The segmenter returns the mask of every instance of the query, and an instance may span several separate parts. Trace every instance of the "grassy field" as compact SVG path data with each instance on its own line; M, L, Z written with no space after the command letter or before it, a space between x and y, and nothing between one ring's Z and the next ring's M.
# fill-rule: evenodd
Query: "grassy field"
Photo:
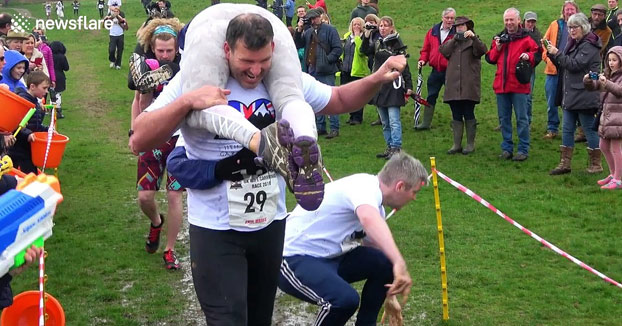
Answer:
M123 71L109 70L107 58L108 31L49 31L48 39L64 41L70 65L67 91L62 95L66 119L59 121L58 130L71 138L59 173L65 198L55 217L54 236L45 244L50 256L47 261L48 290L64 305L68 325L196 325L188 317L189 305L194 296L183 291L183 273L168 272L163 268L161 254L149 255L142 249L148 222L137 207L135 186L136 160L127 149L127 133L132 93L126 88L127 60L135 44L132 36L144 18L140 2L134 1L122 5L131 27L126 35ZM450 320L447 324L442 321L437 232L432 187L422 190L416 201L398 213L389 222L399 247L407 261L414 284L405 312L406 325L621 325L622 289L612 286L544 247L446 183L440 180L440 189L448 267ZM477 106L476 115L479 122L476 152L470 156L444 154L451 145L450 112L448 105L439 103L431 132L412 131L413 103L403 108L404 150L421 159L429 168L429 157L435 156L439 170L477 193L521 224L591 266L618 281L622 281L622 219L620 193L600 191L595 182L607 174L592 175L586 174L587 156L584 143L576 145L572 174L550 178L548 171L558 163L560 140L548 141L541 139L546 127L543 68L539 65L534 98L531 150L529 159L521 163L499 160L501 134L492 130L497 124L496 103L492 89L494 66L483 63L481 104ZM562 1L513 0L504 2L465 0L459 1L381 0L381 14L392 16L411 54L410 65L414 68L426 30L440 20L440 12L448 5L473 19L477 33L488 45L494 34L503 29L502 12L509 6L538 12L540 30L544 33L549 23L558 16ZM376 173L385 162L374 157L385 148L380 127L368 126L376 115L373 107L367 107L363 126L342 125L340 137L332 140L321 140L326 167L335 179L357 172ZM346 33L350 10L355 6L353 1L328 1L330 13L340 34ZM175 0L172 9L182 21L187 21L209 2ZM36 270L32 269L16 279L13 285L14 293L37 288ZM9 11L18 8L27 9L36 17L44 17L42 4L11 4ZM89 18L98 18L95 1L83 2L80 11ZM283 298L276 304L294 312L300 305L292 298ZM187 248L182 240L179 253L187 258ZM583 10L589 8L593 2L577 1ZM66 19L73 15L67 1ZM292 198L288 197L288 207L293 208ZM187 259L181 259L187 269Z

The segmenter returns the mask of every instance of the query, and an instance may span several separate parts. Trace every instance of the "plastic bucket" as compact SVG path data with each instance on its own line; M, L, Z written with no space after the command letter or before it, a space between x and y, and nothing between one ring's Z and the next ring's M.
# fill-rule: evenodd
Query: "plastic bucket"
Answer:
M67 136L57 133L53 133L45 168L55 168L60 165L66 145L69 140ZM43 167L45 160L45 156L48 138L48 132L34 132L34 140L31 144L31 155L33 164L38 167Z
M10 91L0 86L0 103L3 103L0 106L0 131L5 132L12 132L16 130L19 124L30 108L34 108L34 105L25 99Z
M3 310L0 320L0 325L15 326L35 326L39 325L39 303L40 295L39 291L26 291L15 296L13 304ZM45 303L46 310L45 311L48 316L45 326L65 326L65 313L59 301L47 292L46 294L47 299Z

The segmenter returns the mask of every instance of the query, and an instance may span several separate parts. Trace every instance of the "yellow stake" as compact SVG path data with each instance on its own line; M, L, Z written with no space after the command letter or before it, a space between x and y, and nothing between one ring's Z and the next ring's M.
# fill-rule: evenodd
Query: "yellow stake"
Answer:
M447 276L447 272L445 258L445 249L442 222L440 202L438 187L436 168L435 157L430 157L432 173L434 192L435 205L437 221L437 228L438 232L441 273L442 299L443 316L443 320L446 321L449 319L448 306L448 295Z

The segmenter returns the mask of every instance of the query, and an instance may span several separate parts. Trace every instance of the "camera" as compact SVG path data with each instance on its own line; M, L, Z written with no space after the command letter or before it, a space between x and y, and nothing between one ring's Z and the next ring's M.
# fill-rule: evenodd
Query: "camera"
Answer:
M369 22L365 23L365 24L364 28L368 30L373 30L371 31L378 29L378 26L376 25L374 25Z
M391 51L392 55L403 55L408 58L409 56L407 52L406 53L407 46L403 44L403 43L399 37L399 33L394 33L385 37L382 41L385 44L389 51Z
M466 40L465 35L464 37L464 32L456 32L455 36L453 37L457 40Z
M509 43L511 40L509 34L505 33L503 33L498 36L499 43L503 44L505 43Z
M589 78L593 80L598 80L599 76L598 72L596 72L590 71L589 74Z

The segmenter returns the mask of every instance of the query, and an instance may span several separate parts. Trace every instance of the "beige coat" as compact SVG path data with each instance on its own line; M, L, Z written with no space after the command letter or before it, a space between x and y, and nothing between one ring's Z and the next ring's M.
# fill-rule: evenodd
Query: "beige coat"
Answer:
M599 82L584 78L584 83L587 90L601 90L601 95L602 111L600 119L600 124L598 129L598 133L601 138L608 139L622 139L622 71L618 70L612 74L611 78L610 78L603 87Z
M479 103L481 92L481 58L487 51L486 45L476 36L463 40L456 40L456 38L447 41L440 46L439 51L444 57L448 59L448 66L446 72L444 102L459 100L470 100Z

